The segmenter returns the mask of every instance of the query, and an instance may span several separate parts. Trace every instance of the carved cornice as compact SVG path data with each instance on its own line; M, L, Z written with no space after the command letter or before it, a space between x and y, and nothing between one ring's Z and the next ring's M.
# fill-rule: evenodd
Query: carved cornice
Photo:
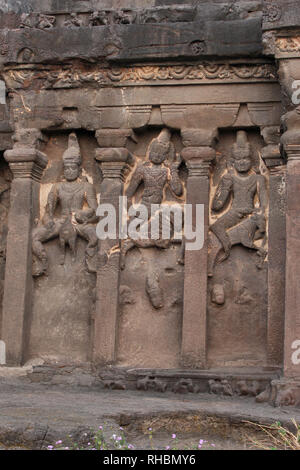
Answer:
M59 89L85 87L94 87L114 85L142 85L148 82L155 82L161 84L174 84L179 81L204 83L211 82L224 82L277 81L276 67L272 63L245 64L198 63L194 65L153 65L126 67L116 67L108 68L96 66L87 69L71 67L59 68L55 67L12 67L5 70L4 75L8 88L13 89L25 88L46 89Z

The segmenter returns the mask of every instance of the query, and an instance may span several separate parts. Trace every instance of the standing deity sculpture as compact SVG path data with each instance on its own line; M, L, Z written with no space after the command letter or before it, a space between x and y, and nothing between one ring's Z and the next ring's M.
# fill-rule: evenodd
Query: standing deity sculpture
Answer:
M32 240L32 251L36 258L36 262L33 271L33 276L39 276L46 273L48 265L48 258L45 248L43 244L51 239L58 238L61 248L60 265L65 263L66 244L71 248L73 262L76 257L76 239L78 235L87 241L86 254L87 260L92 258L95 255L98 242L95 224L97 222L96 211L98 206L94 188L92 184L88 182L86 178L80 177L81 171L81 155L76 133L70 133L68 140L68 146L63 155L63 163L65 180L54 184L51 189L48 198L44 216L41 222L33 229ZM55 212L59 205L60 209L60 215L55 218Z
M252 171L253 165L253 152L249 142L245 131L238 131L235 144L233 144L232 151L233 168L230 168L221 179L212 202L212 209L215 213L225 210L229 203L229 209L216 220L210 227L209 276L213 276L213 271L216 260L220 262L224 261L230 254L231 247L237 244L241 244L246 247L256 250L259 257L257 265L260 268L266 254L264 247L265 242L267 197L265 177ZM260 239L264 239L261 245L253 243ZM224 252L219 257L219 253L222 251Z

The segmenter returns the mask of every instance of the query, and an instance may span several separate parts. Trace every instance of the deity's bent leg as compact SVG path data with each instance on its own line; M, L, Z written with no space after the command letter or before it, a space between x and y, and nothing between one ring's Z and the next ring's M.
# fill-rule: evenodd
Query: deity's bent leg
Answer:
M224 251L224 255L222 258L224 261L229 255L231 247L231 242L226 230L234 226L241 221L241 217L240 213L232 209L218 219L215 223L210 226L210 230L217 236L221 243L223 247Z
M98 238L96 232L96 226L92 224L79 224L77 225L76 226L76 230L78 234L88 242L88 244L86 248L86 253L89 257L93 257L95 254L97 250L98 242Z
M217 257L222 249L222 246L220 241L218 237L213 233L209 233L208 244L209 249L208 254L208 277L213 277L214 269Z
M48 225L34 228L32 234L32 251L35 256L39 262L33 271L33 276L39 276L43 274L47 271L48 263L48 259L46 251L43 245L45 242L53 238L58 237L61 224L58 222L56 222L51 225L49 223Z

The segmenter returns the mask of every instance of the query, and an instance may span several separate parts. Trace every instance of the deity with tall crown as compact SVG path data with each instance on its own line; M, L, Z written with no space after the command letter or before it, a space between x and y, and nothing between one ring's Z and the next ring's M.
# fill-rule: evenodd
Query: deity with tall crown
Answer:
M210 227L211 234L210 239L211 247L209 257L209 276L213 276L213 267L220 251L224 251L218 259L219 263L223 261L230 255L231 246L241 243L244 247L255 249L260 257L257 265L259 267L266 253L262 245L258 245L254 243L257 240L265 238L266 221L265 217L267 205L267 195L265 177L253 171L253 151L249 142L245 131L241 130L237 132L236 141L232 147L231 155L233 162L233 168L229 169L222 178L218 186L212 202L212 211L217 212L225 211Z
M150 232L151 223L156 217L158 220L157 224L161 232L161 220L164 215L161 207L167 185L175 196L180 197L183 193L183 186L178 173L178 169L180 164L180 158L176 154L174 146L171 140L171 133L169 129L165 128L160 131L159 135L150 142L147 151L147 159L145 162L138 164L132 176L126 192L129 202L129 207L132 203L132 200L136 194L139 187L143 184L143 193L135 211L139 212L139 208L142 206L147 209L146 214L141 211L139 215L141 222L141 226L147 227L146 231ZM125 267L125 257L127 252L135 246L145 248L155 246L159 248L168 248L173 239L163 239L160 237L157 239L133 239L126 240L122 243L121 256L121 268ZM171 219L168 224L172 225ZM154 213L153 208L156 208Z
M97 207L97 200L94 188L92 184L88 182L86 178L81 178L81 154L79 144L75 133L70 133L68 140L68 146L63 155L64 180L53 185L48 196L45 212L41 223L33 229L32 240L32 251L36 258L36 262L33 271L33 276L39 276L47 272L48 262L47 254L43 243L58 237L61 249L60 264L64 264L65 260L65 254L66 244L70 247L72 254L73 262L76 257L76 239L78 235L87 241L86 254L89 257L93 257L96 251L98 242L95 225L97 221L96 213ZM55 218L55 212L59 205L60 209L60 215Z

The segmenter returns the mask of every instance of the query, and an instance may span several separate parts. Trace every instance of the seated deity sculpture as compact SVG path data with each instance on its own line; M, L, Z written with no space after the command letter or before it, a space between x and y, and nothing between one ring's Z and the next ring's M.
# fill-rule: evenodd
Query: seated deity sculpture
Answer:
M39 276L47 272L48 262L47 254L43 244L49 240L59 237L60 249L61 247L60 265L65 263L66 244L71 248L73 262L76 257L76 238L79 236L88 242L86 249L86 255L88 259L92 258L96 252L98 242L95 224L97 221L96 213L97 207L97 200L93 185L84 178L80 178L81 168L81 154L77 138L75 133L70 133L68 141L68 147L63 155L63 163L65 180L54 184L51 189L48 198L44 216L41 222L33 229L32 240L32 250L35 257L35 263L33 271L33 276ZM56 218L55 213L59 205L60 207L60 215Z
M253 152L249 142L245 131L238 131L236 139L232 149L233 168L230 168L221 179L212 202L212 209L215 213L226 210L229 203L229 209L219 217L210 227L209 276L213 276L213 270L216 261L221 262L228 258L232 246L238 244L256 250L259 257L257 265L260 268L266 254L264 247L265 241L266 223L265 214L267 206L267 198L265 178L262 174L255 173L253 169ZM263 243L259 245L254 243L258 239L263 239Z

